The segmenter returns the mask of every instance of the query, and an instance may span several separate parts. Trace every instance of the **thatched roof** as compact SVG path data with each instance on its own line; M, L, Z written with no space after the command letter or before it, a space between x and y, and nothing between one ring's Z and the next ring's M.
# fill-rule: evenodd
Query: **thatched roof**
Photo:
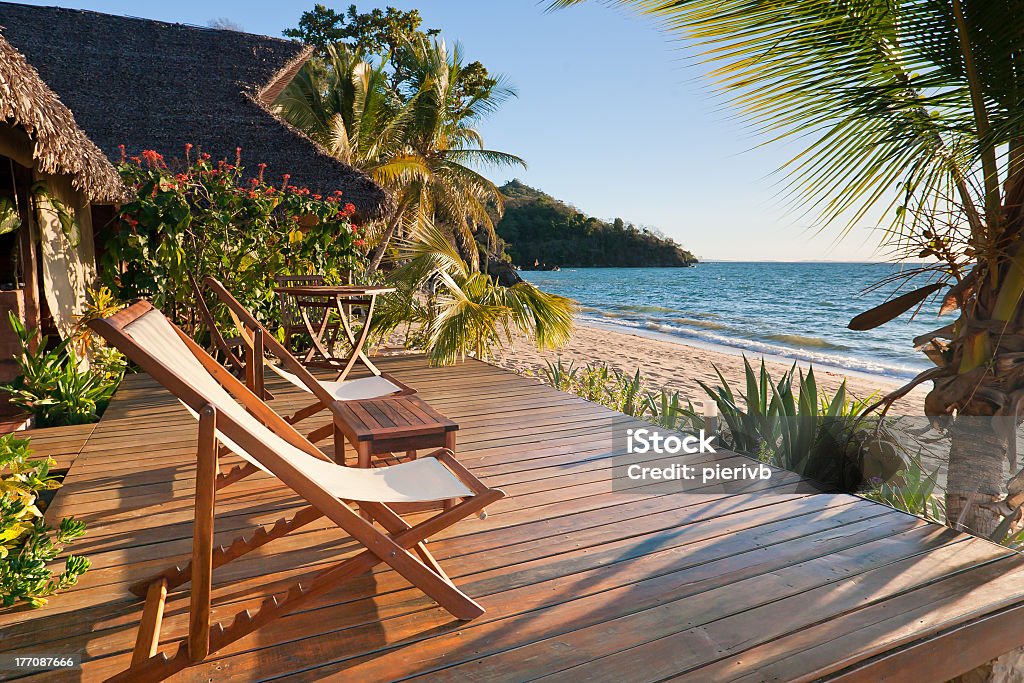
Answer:
M242 147L243 166L254 173L258 163L267 163L266 177L273 180L289 173L290 184L306 186L316 193L327 194L340 189L364 219L381 215L390 200L385 191L363 174L329 156L306 137L274 116L269 106L310 55L310 48L299 43L270 37L75 10L0 2L0 26L8 41L21 52L73 112L83 130L112 160L119 160L121 143L130 157L152 148L169 160L183 156L186 142L218 159L234 160L236 147Z
M0 36L0 122L20 128L28 135L32 145L32 156L38 169L45 173L71 176L73 186L84 193L90 200L101 202L116 201L124 196L125 190L116 169L103 153L78 126L72 113L43 81L22 55Z

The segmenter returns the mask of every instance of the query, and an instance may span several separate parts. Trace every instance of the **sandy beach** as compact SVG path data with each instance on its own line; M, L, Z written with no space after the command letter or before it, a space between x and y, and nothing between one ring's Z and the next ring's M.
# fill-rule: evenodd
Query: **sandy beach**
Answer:
M579 323L567 347L556 351L539 351L525 338L518 338L490 361L499 366L524 374L542 377L547 361L556 362L560 357L565 364L572 362L581 367L587 364L606 363L632 375L639 367L650 390L664 387L680 391L682 395L696 404L702 402L706 395L697 380L713 385L719 382L713 366L717 366L736 390L744 383L743 360L738 349L734 354L724 347L713 349ZM901 382L893 378L856 373L848 374L837 368L830 368L815 365L815 373L819 386L832 394L845 379L848 391L857 397L880 396L899 387ZM916 389L898 403L892 414L917 415L922 414L923 401L930 385ZM777 360L769 360L765 363L774 378L786 370L792 364ZM752 362L759 362L759 357L748 354Z

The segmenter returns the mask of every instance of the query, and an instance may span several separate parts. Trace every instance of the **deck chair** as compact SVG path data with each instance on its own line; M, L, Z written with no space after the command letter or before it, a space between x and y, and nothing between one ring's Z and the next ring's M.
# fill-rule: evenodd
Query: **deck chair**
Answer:
M221 332L212 313L207 304L202 289L194 275L188 272L188 278L192 288L195 301L195 307L203 324L210 336L210 346L207 350L214 356L220 355L219 360L237 376L244 376L246 362L235 352L240 350L243 354L249 349L243 343L241 338L226 339ZM262 398L268 400L274 397L268 392L264 392Z
M257 395L266 392L263 369L267 368L291 384L316 397L316 401L284 419L294 424L327 408L335 401L361 400L416 393L413 389L387 373L373 376L340 381L319 380L244 307L219 281L212 277L206 277L202 284L212 291L227 308L235 323L246 350L245 356L255 360L246 363L246 383ZM334 432L328 429L316 434L312 441L317 441ZM281 365L269 362L266 356L267 351L279 359Z
M282 327L284 332L284 345L290 348L293 335L306 333L298 298L293 295L278 291L278 296ZM276 276L274 279L278 287L314 285L324 285L324 279L322 275L312 274L314 275L298 275ZM323 311L323 317L320 322L322 328L321 333L329 324L329 306L324 306Z
M366 469L338 466L273 411L264 402L149 303L143 300L110 317L89 322L90 327L163 385L199 420L192 561L184 567L174 566L132 587L133 592L146 599L130 667L110 680L125 681L160 680L197 662L341 583L384 562L460 620L471 620L484 612L483 608L457 588L425 547L424 540L505 496L501 490L488 488L460 464L447 449L441 449L427 457L393 466ZM242 611L229 622L211 624L212 570L322 517L329 518L364 548L361 552L317 574L306 584L296 584L284 594L266 598L257 612ZM218 549L212 544L217 491L261 470L274 476L308 503L292 517ZM170 653L158 651L163 610L168 591L191 582L188 635ZM460 499L455 506L411 526L391 508L392 503ZM230 450L247 463L228 472L220 472L219 458ZM347 501L356 501L367 521Z

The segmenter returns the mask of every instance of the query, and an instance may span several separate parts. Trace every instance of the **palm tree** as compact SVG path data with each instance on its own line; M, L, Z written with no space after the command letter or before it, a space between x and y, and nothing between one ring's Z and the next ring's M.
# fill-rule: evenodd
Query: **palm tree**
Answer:
M1024 407L1024 110L1024 4L1018 0L993 2L872 0L623 0L623 4L654 16L701 51L723 91L774 138L795 137L807 143L789 165L795 202L820 213L823 224L840 222L847 230L880 210L893 218L885 234L901 253L934 260L905 273L928 283L850 321L853 329L869 329L933 299L943 313L960 312L956 321L914 341L936 365L887 400L885 406L920 383L933 382L925 403L926 414L952 427L946 503L948 522L985 535L999 535L1017 515L1024 500L1024 470L1013 475L1004 489L1002 463L1015 460L1011 444ZM553 6L573 5L583 0L554 0Z
M495 207L500 215L503 202L497 187L477 170L483 167L526 165L518 156L487 149L474 125L514 93L498 81L494 87L467 95L460 86L465 66L458 45L449 50L443 39L422 40L409 48L412 61L406 92L395 92L383 61L375 66L339 43L326 48L324 64L313 63L304 68L279 97L275 108L285 119L311 136L339 159L362 170L394 194L395 208L382 227L367 270L372 275L379 267L393 237L432 220L449 226L475 268L479 255L473 234L482 228L493 240L494 228L489 207Z
M483 359L518 332L532 337L539 349L563 346L570 338L574 323L575 301L545 292L524 281L508 287L498 285L488 273L473 270L454 246L449 235L428 221L417 226L412 235L399 241L399 256L404 264L392 274L391 282L398 291L384 300L374 323L378 335L384 336L402 325L419 335L431 361L440 364L451 363L468 355Z

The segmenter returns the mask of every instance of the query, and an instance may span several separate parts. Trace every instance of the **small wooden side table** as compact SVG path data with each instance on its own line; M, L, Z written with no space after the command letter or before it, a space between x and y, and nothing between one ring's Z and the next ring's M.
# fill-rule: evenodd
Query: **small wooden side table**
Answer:
M340 464L346 464L345 447L346 439L356 449L357 467L372 467L372 458L376 455L405 453L408 458L415 459L419 450L445 448L455 452L458 424L434 410L415 394L409 394L358 401L340 401L330 405L334 416L334 460ZM433 503L407 504L390 504L396 511L407 512L450 507L456 502L449 500Z
M420 449L448 448L454 452L458 424L437 412L415 394L382 397L368 400L336 402L331 406L335 422L335 460L346 465L344 453L346 439L356 449L358 467L371 467L372 456L390 453L404 453L413 459Z

